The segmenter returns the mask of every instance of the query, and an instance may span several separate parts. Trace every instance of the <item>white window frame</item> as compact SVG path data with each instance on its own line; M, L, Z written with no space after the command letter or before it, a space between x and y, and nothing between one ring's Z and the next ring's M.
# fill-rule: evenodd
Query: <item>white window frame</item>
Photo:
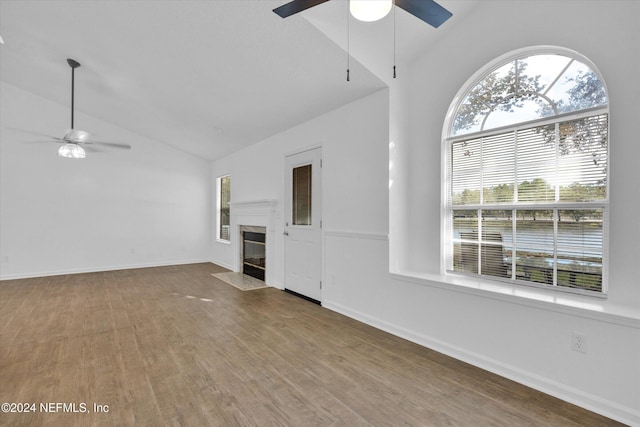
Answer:
M606 199L595 202L586 206L582 203L552 203L531 205L536 209L556 209L560 210L583 209L600 206L604 211L603 223L602 270L602 286L601 291L578 289L510 279L453 271L453 224L450 213L457 208L499 209L507 210L523 206L516 204L500 204L499 208L482 205L475 206L465 205L459 206L450 204L451 176L450 150L453 142L473 138L474 136L496 134L541 125L576 119L603 113L609 115L609 132L610 130L610 98L606 107L601 107L553 116L547 119L540 119L452 137L452 131L456 114L468 92L494 70L507 63L518 59L540 54L557 54L575 59L590 67L601 81L608 96L606 84L595 64L582 55L569 49L553 46L536 46L510 52L495 59L477 71L460 89L454 98L448 110L443 127L441 165L442 174L441 201L441 275L471 276L476 280L489 282L494 281L504 282L519 286L530 286L539 288L606 298L608 290L609 252L609 235L610 161L607 169ZM610 160L610 143L607 143L607 156Z
M216 230L215 234L217 242L226 243L230 243L231 233L229 229L229 238L225 239L221 234L221 229L222 225L221 222L222 194L222 181L225 177L231 179L231 174L226 174L220 176L216 178ZM229 228L231 225L229 223Z

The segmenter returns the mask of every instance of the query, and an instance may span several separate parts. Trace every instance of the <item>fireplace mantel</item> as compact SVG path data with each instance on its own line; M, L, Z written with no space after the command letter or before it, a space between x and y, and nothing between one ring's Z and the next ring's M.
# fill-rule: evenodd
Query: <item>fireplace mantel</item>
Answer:
M277 204L277 200L271 199L262 199L260 200L240 201L234 202L230 202L231 209L236 210L244 211L251 210L257 211L266 210L274 210Z

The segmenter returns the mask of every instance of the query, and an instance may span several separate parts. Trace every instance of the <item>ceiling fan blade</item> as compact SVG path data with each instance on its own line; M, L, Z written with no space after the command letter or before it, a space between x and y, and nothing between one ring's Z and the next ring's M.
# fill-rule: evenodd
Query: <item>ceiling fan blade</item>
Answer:
M9 128L9 129L20 132L25 133L26 133L50 139L56 142L64 142L63 139L56 137L40 133L22 129L14 128Z
M436 28L437 28L452 16L452 13L434 1L432 0L395 0L396 5Z
M294 0L273 10L273 12L279 15L280 17L285 18L305 10L323 3L330 0Z
M107 146L112 148L127 149L131 149L131 146L128 144L110 142L92 141L87 141L83 144L86 145L98 145Z
M20 143L27 144L51 144L52 142L55 143L62 143L63 141L61 140L57 141L59 140L54 141L50 140L45 141L43 140L40 140L36 141L20 141Z

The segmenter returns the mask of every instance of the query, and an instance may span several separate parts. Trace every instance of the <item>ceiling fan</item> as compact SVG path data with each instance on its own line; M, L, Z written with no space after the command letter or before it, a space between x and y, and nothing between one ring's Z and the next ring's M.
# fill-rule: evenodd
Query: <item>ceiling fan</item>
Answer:
M71 96L71 128L67 130L63 137L61 138L29 132L38 135L44 136L60 144L58 151L58 156L69 158L86 158L86 151L93 152L101 151L94 147L94 145L120 149L130 149L131 145L119 143L92 141L88 132L74 128L74 101L75 69L80 67L80 63L72 59L67 59L67 63L71 68L72 73Z
M438 27L452 16L453 14L433 0L349 0L351 14L359 20L368 21L372 21L383 18L390 11L393 4L412 14L418 18L436 28ZM293 0L273 10L277 14L283 18L285 18L330 0ZM369 11L373 15L368 15Z

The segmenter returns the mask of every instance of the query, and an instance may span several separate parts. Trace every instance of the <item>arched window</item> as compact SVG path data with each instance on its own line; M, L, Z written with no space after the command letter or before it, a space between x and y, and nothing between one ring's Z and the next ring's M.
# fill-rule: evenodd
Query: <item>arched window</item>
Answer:
M577 53L557 48L540 48L523 51L503 57L472 78L460 91L450 110L445 135L445 262L447 271L500 279L517 283L601 293L605 292L606 238L608 211L608 188L609 104L605 86L595 67Z

